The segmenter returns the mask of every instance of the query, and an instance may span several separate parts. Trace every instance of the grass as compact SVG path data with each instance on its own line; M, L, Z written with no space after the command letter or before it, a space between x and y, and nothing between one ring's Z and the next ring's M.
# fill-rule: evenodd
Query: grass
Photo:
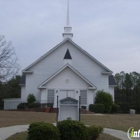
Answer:
M107 128L111 128L119 130L126 131L131 127L133 127L138 130L139 128L140 130L140 115L139 115L119 114L117 115L81 115L81 122L88 125L95 125L102 126ZM52 113L36 112L25 112L7 111L0 111L0 127L4 127L8 126L19 125L29 124L33 122L41 122L39 121L45 122L52 123L56 122L56 114Z
M16 133L18 134L13 135L7 139L5 140L27 140L27 135L28 137L27 130L26 132ZM120 140L120 139L113 137L107 134L101 134L99 138L97 139L100 140Z
M0 127L12 126L16 125L20 125L29 124L33 122L38 122L42 121L43 122L52 123L56 122L56 114L52 113L38 112L24 112L8 111L0 111Z
M108 128L110 128L120 130L127 132L130 127L134 127L136 130L140 129L140 115L135 115L123 114L120 114L116 115L97 115L99 116L93 115L82 115L82 120L81 120L84 124L93 125L91 124L102 126Z
M93 125L102 126L106 128L111 128L119 130L126 131L131 127L133 127L137 130L140 129L140 115L119 114L115 115L108 115L104 114L106 115L81 115L81 122L88 125ZM56 122L56 114L52 113L38 112L25 112L7 111L0 111L0 127L12 126L16 125L20 125L29 124L33 122L41 122L39 121L45 122L52 123ZM101 137L103 137L102 139L106 140L105 139L104 137L111 137L104 134L102 134ZM113 140L118 140L116 139L112 139ZM99 140L101 140L101 138L99 138ZM108 139L108 140L112 140L110 139Z

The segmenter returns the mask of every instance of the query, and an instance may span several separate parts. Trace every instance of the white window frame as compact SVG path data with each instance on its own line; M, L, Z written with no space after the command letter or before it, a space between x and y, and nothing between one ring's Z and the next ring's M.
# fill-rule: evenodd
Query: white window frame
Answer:
M47 98L47 102L50 103L54 103L55 90L53 89L49 89L48 91Z
M82 105L87 105L87 90L80 90L81 102L80 100L81 104ZM85 94L85 95L84 96L84 94Z

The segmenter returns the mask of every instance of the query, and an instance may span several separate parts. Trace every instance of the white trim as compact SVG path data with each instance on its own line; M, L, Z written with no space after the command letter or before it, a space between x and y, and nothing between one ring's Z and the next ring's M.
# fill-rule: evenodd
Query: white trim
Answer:
M96 89L92 87L88 87L89 90L94 90Z
M39 88L41 89L47 89L47 87L46 86L42 86L42 87Z
M100 72L104 75L110 75L114 72Z
M79 76L91 86L95 89L97 89L97 87L93 84L80 73L71 66L72 65L67 64L64 66L59 70L51 76L41 84L40 84L38 88L40 88L45 84L48 82L62 71L66 68L68 67Z
M53 48L38 59L23 70L24 71L25 71L37 63L48 55L59 47L67 41L69 41L71 43L85 54L98 64L102 67L108 71L113 73L113 72L101 63L92 56L87 52L84 50L70 39L68 38L65 39L60 43Z
M21 71L25 74L32 74L34 72L32 71Z

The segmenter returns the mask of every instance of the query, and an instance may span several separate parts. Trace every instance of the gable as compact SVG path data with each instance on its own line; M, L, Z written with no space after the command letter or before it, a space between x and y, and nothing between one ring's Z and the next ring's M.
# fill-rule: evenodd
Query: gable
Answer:
M67 64L47 79L41 84L40 84L39 88L48 88L49 85L52 85L56 87L58 86L59 88L61 84L62 85L66 88L74 87L78 87L76 86L83 88L86 84L86 87L92 87L93 89L97 89L96 88L93 83L92 83L87 79L80 73L73 68L73 67L68 64Z
M102 68L102 71L107 72L113 73L112 72L112 71L106 67L92 56L76 44L71 40L70 39L66 39L52 49L37 60L33 63L23 70L23 72L26 71L30 71L32 68L33 67L39 63L44 60L46 60L47 57L48 61L50 59L49 56L55 52L56 50L57 52L56 56L52 56L58 58L54 60L57 61L58 64L62 66L60 63L62 62L63 59L62 58L65 58L65 55L67 58L71 58L71 55L68 53L71 48L72 50L72 47L76 49L74 50L79 50L76 52L80 52L83 56L84 58L84 56L92 61L101 68ZM62 48L63 45L64 49L61 49L61 52L58 51L60 48ZM61 62L60 61L58 62L59 57L60 59L61 57ZM71 54L75 56L78 54L73 53L75 54ZM65 53L66 51L66 54ZM74 61L75 63L75 60Z

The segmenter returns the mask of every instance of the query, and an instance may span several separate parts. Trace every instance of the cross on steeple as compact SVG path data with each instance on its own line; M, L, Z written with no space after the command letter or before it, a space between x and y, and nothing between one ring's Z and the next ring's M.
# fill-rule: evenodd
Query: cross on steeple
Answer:
M66 26L64 28L64 33L62 35L64 39L68 38L72 39L73 35L73 33L71 33L72 27L70 27L69 23L70 25L69 20L69 0L68 0L67 5L67 15Z

